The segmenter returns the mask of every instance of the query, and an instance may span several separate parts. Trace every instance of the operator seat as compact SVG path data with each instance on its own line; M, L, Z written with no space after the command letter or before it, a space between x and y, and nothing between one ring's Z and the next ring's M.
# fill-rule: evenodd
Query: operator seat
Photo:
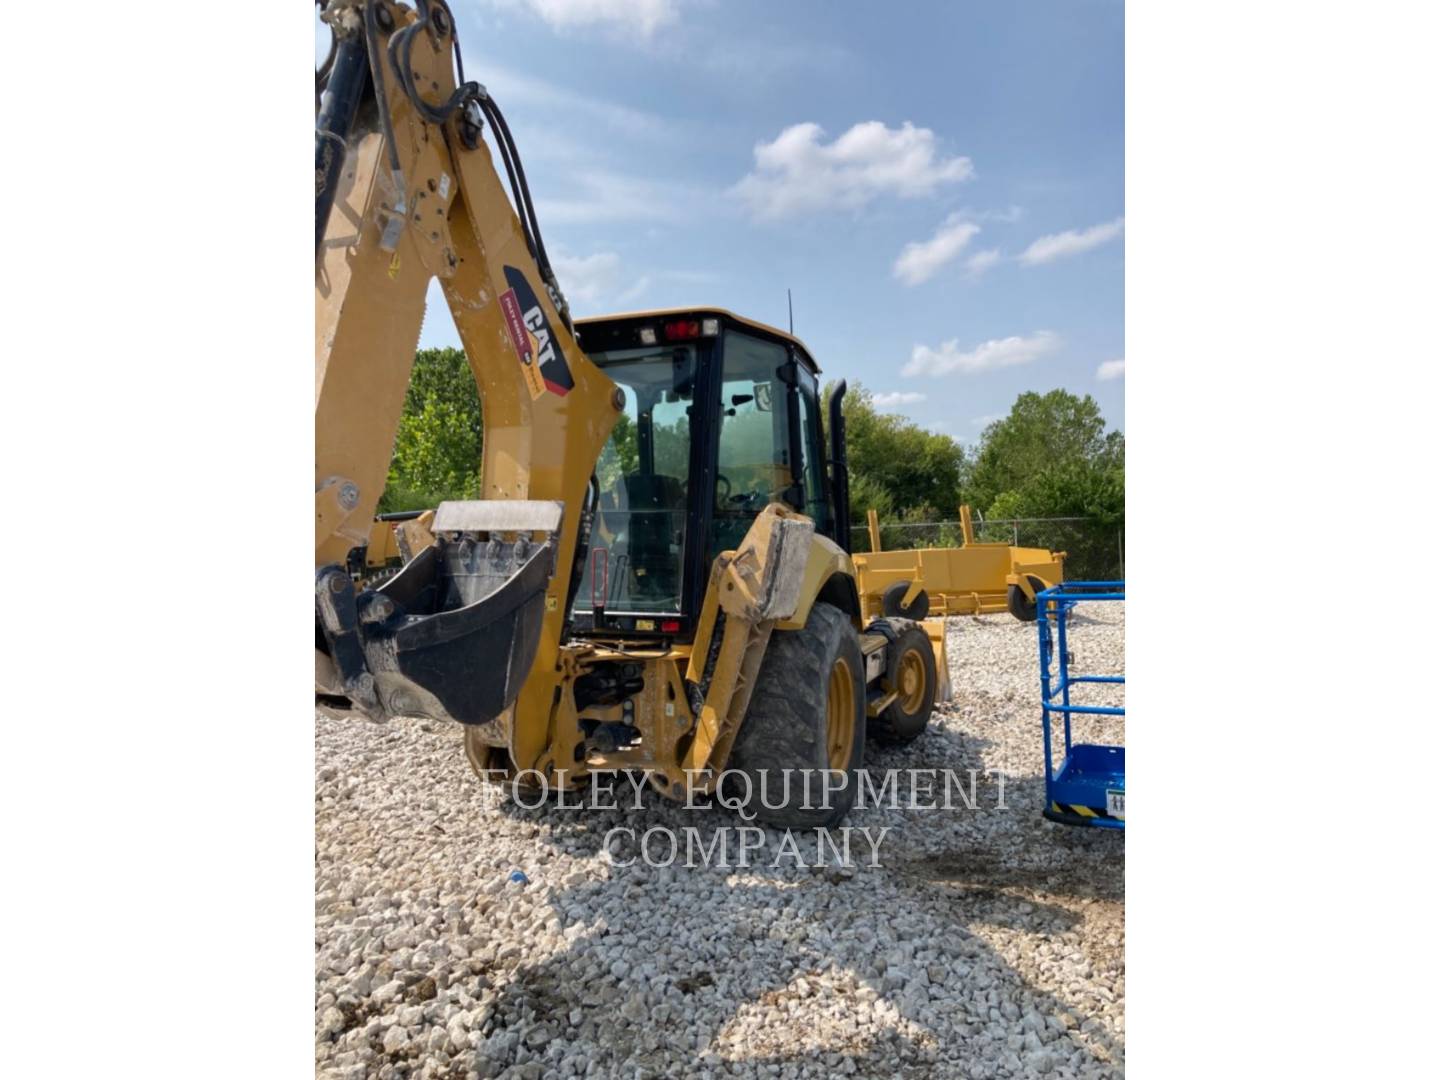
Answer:
M685 489L682 480L668 475L635 473L625 476L624 481L629 510L628 549L632 579L631 595L634 599L677 599L682 558L671 550L676 531L678 513L683 513L686 504Z

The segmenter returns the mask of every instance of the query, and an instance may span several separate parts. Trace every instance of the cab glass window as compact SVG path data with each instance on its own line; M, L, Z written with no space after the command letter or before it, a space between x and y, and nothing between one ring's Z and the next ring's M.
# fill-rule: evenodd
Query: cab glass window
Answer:
M800 403L802 472L804 495L804 511L815 523L817 531L827 535L833 532L830 509L825 497L823 443L820 420L820 411L816 376L802 366L798 370Z
M625 406L595 467L600 496L582 581L576 597L576 611L591 611L597 587L603 590L607 612L669 613L681 611L687 498L697 353L694 345L666 346L592 353L591 357L625 393Z
M725 331L720 386L718 447L715 481L715 502L708 557L738 546L756 515L771 502L786 502L797 506L799 477L792 461L787 401L788 387L781 377L789 358L786 347L739 331Z

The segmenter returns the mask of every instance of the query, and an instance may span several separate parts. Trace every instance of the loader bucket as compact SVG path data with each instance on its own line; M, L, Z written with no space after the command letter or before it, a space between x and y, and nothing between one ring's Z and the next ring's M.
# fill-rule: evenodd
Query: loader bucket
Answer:
M334 567L322 569L317 589L317 619L352 703L378 720L407 714L482 726L493 722L514 704L537 653L545 610L545 592L554 570L562 512L560 503L497 501L441 504L432 527L436 540L378 589L359 593L337 587ZM363 654L363 670L354 670L356 652Z

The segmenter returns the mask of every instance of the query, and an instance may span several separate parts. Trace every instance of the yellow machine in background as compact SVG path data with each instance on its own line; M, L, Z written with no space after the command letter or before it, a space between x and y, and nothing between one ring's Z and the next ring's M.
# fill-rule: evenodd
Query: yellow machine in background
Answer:
M485 88L464 78L453 18L444 0L328 0L321 13L335 40L321 71L316 151L315 605L317 703L331 714L454 720L475 769L560 789L580 787L595 770L635 769L668 799L715 791L727 770L758 817L772 825L810 827L836 823L854 802L867 739L898 746L919 736L945 687L943 633L901 617L865 618L850 554L842 380L830 398L827 442L815 359L795 336L711 306L573 321L545 251L523 167L506 121ZM369 544L387 562L392 535L374 525L432 278L438 279L479 389L484 429L480 500L447 502L393 531L403 567L371 589ZM489 134L509 180L508 197L483 136Z
M963 547L883 551L879 523L875 510L867 512L871 552L853 556L864 617L896 616L923 619L930 615L971 615L1008 611L1024 622L1036 618L1036 593L1063 581L1064 552L975 541L970 507L959 507Z
M347 565L350 575L359 585L375 586L392 576L425 547L434 542L434 537L428 529L434 518L434 510L378 514L371 525L367 542L349 551Z

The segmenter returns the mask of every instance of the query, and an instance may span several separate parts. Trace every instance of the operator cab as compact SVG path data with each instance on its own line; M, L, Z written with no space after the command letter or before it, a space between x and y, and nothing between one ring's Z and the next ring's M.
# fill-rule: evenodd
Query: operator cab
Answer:
M770 502L781 502L811 517L818 531L848 548L838 535L824 453L817 366L802 343L789 334L716 308L669 310L582 320L576 324L582 349L625 394L625 406L596 465L598 500L582 579L575 598L572 627L576 633L691 638L712 563L717 554L738 547L756 515Z

